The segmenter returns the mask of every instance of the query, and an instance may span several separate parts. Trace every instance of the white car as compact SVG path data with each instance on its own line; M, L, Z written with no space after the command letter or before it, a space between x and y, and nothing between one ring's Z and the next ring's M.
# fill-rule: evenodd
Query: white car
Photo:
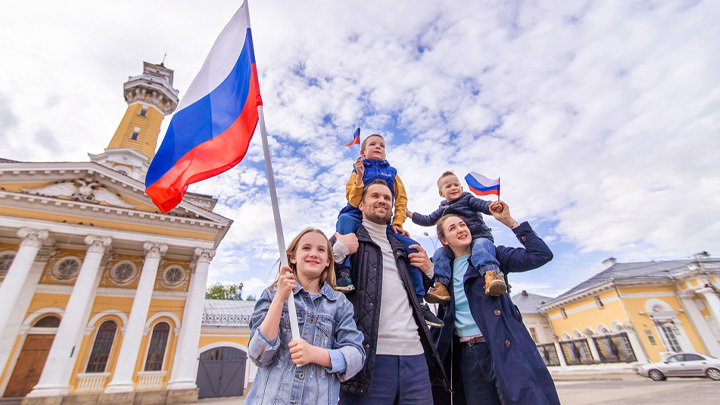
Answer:
M708 355L695 353L678 353L669 356L660 362L642 365L637 370L640 375L651 378L655 381L660 381L664 380L668 377L707 377L720 382L720 359Z

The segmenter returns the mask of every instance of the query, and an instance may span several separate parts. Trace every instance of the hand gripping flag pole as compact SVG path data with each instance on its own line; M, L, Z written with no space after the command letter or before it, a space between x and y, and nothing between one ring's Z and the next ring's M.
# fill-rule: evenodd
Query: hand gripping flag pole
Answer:
M288 266L285 242L284 238L275 185L266 132L265 120L262 106L258 106L259 124L262 142L270 196L274 219L280 257L281 266ZM291 293L287 301L292 337L295 340L300 338L296 311L293 293Z

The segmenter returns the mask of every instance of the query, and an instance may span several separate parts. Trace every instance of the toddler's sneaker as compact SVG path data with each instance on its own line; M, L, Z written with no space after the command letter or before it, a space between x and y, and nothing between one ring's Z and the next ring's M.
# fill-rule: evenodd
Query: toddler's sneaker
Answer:
M341 271L337 274L336 281L336 285L335 290L345 293L353 291L355 288L350 277L349 273L345 271Z
M486 287L485 292L487 296L497 297L503 294L507 291L507 286L505 282L502 274L498 271L487 271L485 274L485 285Z
M451 298L446 286L440 282L436 282L433 287L431 287L425 296L425 301L436 304L444 304L450 302Z
M444 326L444 322L433 313L427 304L421 306L423 316L427 324L432 327L441 328Z

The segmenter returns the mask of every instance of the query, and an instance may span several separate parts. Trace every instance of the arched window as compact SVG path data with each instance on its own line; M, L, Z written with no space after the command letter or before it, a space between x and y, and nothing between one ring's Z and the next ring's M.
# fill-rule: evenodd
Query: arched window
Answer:
M158 371L162 370L164 356L170 330L170 326L165 322L160 322L154 327L148 350L144 371Z
M37 321L34 325L34 327L56 328L59 327L60 322L60 318L57 318L59 317L53 315L49 315L42 318Z
M101 373L105 371L116 332L117 328L117 324L113 320L109 320L102 323L99 327L91 353L86 368L86 373Z

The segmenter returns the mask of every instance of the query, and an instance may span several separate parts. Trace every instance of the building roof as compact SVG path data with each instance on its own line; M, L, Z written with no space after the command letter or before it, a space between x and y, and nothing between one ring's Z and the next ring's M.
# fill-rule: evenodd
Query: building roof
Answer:
M202 326L248 326L256 303L255 301L225 300L205 299L202 320Z
M522 292L515 295L511 297L514 304L519 308L520 312L524 314L531 313L543 313L537 308L541 305L553 300L552 297L529 293L524 290Z
M695 260L674 260L672 261L658 261L627 263L614 263L609 267L558 296L555 300L558 300L602 284L613 281L618 281L631 279L636 280L643 279L647 280L656 279L667 279L689 271L688 265Z

